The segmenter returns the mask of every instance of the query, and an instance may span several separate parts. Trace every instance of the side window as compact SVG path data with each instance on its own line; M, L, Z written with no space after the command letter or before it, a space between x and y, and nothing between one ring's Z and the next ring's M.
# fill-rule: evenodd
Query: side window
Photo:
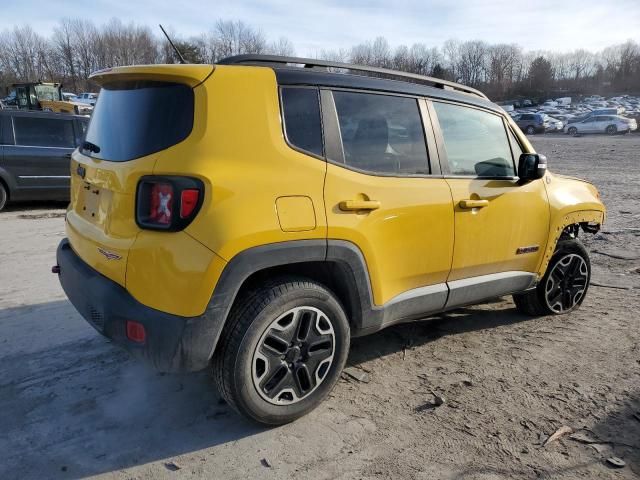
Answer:
M451 173L462 175L471 175L495 177L506 176L516 176L510 147L503 121L500 116L473 108L437 102L433 102L444 140L444 144Z
M57 147L66 147L71 148L75 147L74 133L72 120L67 120L50 118L19 116L15 116L13 120L15 135L15 145L32 146Z
M282 88L282 99L285 130L288 141L294 146L322 157L323 153L322 133L319 100L319 93L317 89L310 88L288 87Z
M333 92L344 152L346 165L366 172L404 175L429 174L429 162L419 107L416 99L376 94L335 91Z

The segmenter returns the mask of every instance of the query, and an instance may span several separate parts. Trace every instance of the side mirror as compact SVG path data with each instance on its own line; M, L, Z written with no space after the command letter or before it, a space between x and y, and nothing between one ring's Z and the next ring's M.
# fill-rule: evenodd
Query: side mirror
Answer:
M539 179L545 175L547 168L547 160L546 156L540 154L524 153L519 157L518 175L521 182L526 182Z

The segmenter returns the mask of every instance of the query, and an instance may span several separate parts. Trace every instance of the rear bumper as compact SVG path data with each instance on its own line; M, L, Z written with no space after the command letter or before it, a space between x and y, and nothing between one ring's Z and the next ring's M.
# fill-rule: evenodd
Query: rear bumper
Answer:
M208 366L219 332L220 322L215 321L214 309L207 309L203 315L196 317L183 317L162 312L146 306L134 299L123 287L102 275L87 264L73 251L68 240L64 238L58 247L57 254L57 263L60 268L59 280L68 298L81 315L99 332L125 348L134 355L150 361L156 369L166 372L189 371L200 370ZM133 320L144 325L147 339L141 344L128 339L126 333L126 320Z

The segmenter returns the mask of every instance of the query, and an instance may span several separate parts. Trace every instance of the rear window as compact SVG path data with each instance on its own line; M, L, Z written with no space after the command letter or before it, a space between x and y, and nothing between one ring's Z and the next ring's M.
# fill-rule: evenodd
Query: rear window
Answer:
M58 147L67 148L75 148L75 140L72 120L52 118L17 116L13 118L13 124L15 135L15 144L23 146Z
M101 91L87 130L85 140L96 146L92 151L83 151L93 157L111 161L126 161L141 157L163 150L184 140L192 131L194 111L194 97L192 89L186 85L166 82L148 81L129 81L107 83Z

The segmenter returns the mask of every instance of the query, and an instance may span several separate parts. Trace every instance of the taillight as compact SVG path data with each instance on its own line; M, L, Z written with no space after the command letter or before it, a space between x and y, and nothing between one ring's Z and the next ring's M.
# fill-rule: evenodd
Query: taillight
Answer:
M168 183L158 183L156 184L152 184L150 192L150 201L149 222L160 225L170 225L172 220L173 210L173 200L174 194L172 185Z
M202 203L204 191L204 186L200 180L188 177L166 177L146 176L141 178L138 187L136 209L136 221L140 228L170 231L178 231L184 229L193 219L197 214Z
M188 218L192 214L196 207L197 207L200 193L200 191L196 189L189 189L181 191L180 216L182 218Z

